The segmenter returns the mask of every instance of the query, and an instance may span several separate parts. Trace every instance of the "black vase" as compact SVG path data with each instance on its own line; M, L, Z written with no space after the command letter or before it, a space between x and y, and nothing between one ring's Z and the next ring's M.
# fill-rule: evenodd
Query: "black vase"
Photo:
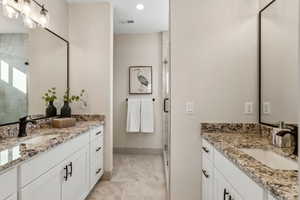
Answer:
M65 101L63 107L61 109L61 117L71 117L71 107L69 106L69 102Z
M48 117L52 117L57 115L57 110L55 106L53 105L53 101L50 101L47 108L46 109L46 116Z

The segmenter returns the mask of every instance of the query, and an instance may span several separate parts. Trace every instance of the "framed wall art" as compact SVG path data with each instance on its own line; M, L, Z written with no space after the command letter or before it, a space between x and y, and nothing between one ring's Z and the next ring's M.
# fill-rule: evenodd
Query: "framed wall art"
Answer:
M152 66L132 66L130 67L129 68L129 94L152 94Z

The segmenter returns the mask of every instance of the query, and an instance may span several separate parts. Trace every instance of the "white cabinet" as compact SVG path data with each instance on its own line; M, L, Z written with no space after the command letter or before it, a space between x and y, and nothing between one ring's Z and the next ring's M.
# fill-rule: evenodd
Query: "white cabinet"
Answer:
M104 171L103 168L103 155L104 151L103 138L103 130L101 129L102 130L97 130L91 135L93 136L91 141L90 150L90 164L91 168L90 173L90 188L93 188L94 186L99 180L102 176Z
M52 169L37 179L33 182L29 184L21 190L21 194L22 200L41 200L39 199L48 200L83 200L87 195L89 190L88 185L88 152L89 154L88 147L86 147L73 155L63 163Z
M20 200L84 200L87 196L95 184L101 177L103 173L103 126L101 126L68 142L20 166L20 184L21 188L20 193ZM17 188L17 177L16 179L15 185ZM93 183L91 186L91 180Z
M243 199L235 190L225 179L221 173L216 169L215 168L214 178L214 182L215 184L214 189L215 199L218 200L243 200Z
M87 147L82 150L74 155L70 158L66 165L65 175L63 176L67 177L63 179L62 188L62 200L84 200L87 195L89 191L89 171L88 169L89 165L88 160L89 148Z
M211 145L207 141L203 140L203 146L205 148L202 154L202 200L260 200L264 200L266 195L264 189L259 186L231 162L227 159ZM213 176L212 180L208 179ZM274 200L270 198L269 198L269 200Z
M9 197L13 195L13 194L17 192L17 169L15 168L13 169L11 169L3 174L0 175L0 200L5 200Z
M60 200L61 198L61 186L63 179L63 175L64 171L63 169L63 165L59 165L40 177L35 181L31 183L22 189L21 190L21 199L24 200L42 200L40 199L47 200Z
M210 200L214 199L214 174L213 165L209 159L208 161L208 158L203 156L202 161L202 200Z

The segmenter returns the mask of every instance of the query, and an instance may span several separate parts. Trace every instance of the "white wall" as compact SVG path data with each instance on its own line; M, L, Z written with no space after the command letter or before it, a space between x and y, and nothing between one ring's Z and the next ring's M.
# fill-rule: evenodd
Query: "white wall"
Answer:
M267 114L262 113L262 118L263 122L274 123L281 121L296 123L298 122L298 112L296 108L298 105L298 95L299 91L298 82L299 76L298 72L299 46L298 39L299 41L299 26L298 28L299 20L298 16L299 10L299 0L290 0L288 1L277 1L265 11L264 10L262 21L262 89L263 93L262 97L264 102L270 103L271 113Z
M161 54L162 43L161 33L153 33L151 34L125 34L115 35L114 42L114 147L125 148L135 148L158 149L162 149L162 101L161 97L162 93L162 86L161 82L162 78L162 61ZM143 98L145 97L150 98L155 98L155 133L151 134L146 134L126 133L127 107L126 98L130 95L128 94L129 88L129 66L153 66L153 95L143 95L138 97Z
M56 33L60 35L65 38L68 38L68 5L65 0L39 0L38 2L45 5L50 14L50 21L48 27L50 29Z
M206 121L221 122L257 122L257 102L258 96L257 87L257 15L259 4L258 0L251 1L245 0L192 0L188 2L180 0L171 0L171 125L171 174L170 191L172 200L180 200L184 199L195 200L201 199L201 177L200 122ZM244 115L244 104L247 100L255 103L253 115ZM194 102L194 114L188 116L185 112L185 102Z
M74 113L104 114L106 118L104 142L105 147L104 154L104 170L107 172L111 172L113 167L113 156L112 152L113 136L112 124L113 122L113 21L113 14L111 5L108 3L73 3L69 5L69 37L71 46L70 47L70 85L72 92L79 94L81 89L85 89L87 92L87 97L88 107L85 109L81 109L74 105L73 108Z

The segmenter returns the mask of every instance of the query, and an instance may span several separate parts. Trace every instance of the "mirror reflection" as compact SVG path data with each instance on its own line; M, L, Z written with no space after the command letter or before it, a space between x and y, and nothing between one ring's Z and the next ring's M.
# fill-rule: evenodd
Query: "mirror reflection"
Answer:
M298 12L297 14L298 5L297 0L292 0L288 1L277 1L268 9L264 13L262 19L262 61L261 72L262 78L261 83L261 121L264 123L276 125L281 121L288 123L294 124L298 122L298 103L297 103L299 87L298 58L297 51L298 53Z
M11 19L4 16L0 7L0 124L12 123L17 121L22 117L28 115L45 115L45 111L46 107L45 102L42 98L43 94L49 89L55 87L58 99L56 106L58 110L62 105L63 99L62 99L67 87L67 79L68 75L67 64L67 43L45 29L41 28L29 29L24 26L22 19Z

